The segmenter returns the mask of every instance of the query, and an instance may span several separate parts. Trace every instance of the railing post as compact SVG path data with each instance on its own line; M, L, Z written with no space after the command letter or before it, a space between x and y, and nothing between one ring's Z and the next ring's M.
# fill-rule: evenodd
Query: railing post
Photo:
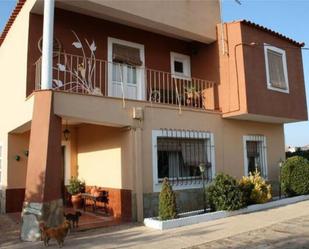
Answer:
M53 41L54 19L54 4L55 6L54 0L44 0L44 13L43 34L42 59L41 83L41 89L51 89L52 87L52 75L53 53Z

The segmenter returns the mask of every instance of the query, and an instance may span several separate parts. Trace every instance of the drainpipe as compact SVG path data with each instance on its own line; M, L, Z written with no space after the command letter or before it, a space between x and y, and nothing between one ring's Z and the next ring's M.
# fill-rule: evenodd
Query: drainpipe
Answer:
M135 191L136 195L137 221L139 222L143 222L144 215L143 212L143 177L142 156L142 132L140 127L135 127L137 128L133 128L134 142L134 150L135 176Z
M54 0L44 0L44 12L43 33L43 37L42 56L42 60L41 85L41 89L51 89L52 87L52 74L53 52L53 40L54 18L54 8L55 4Z

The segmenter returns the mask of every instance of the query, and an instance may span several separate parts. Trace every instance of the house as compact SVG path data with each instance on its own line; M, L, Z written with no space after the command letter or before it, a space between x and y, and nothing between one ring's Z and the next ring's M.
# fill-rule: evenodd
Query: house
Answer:
M278 162L285 157L285 149L283 124L307 120L307 111L301 49L304 45L272 30L246 20L220 24L220 10L218 1L134 1L110 1L88 0L81 1L47 0L19 0L17 5L0 38L0 93L1 115L0 132L1 212L23 212L22 239L32 240L39 216L51 224L62 218L64 189L72 175L83 179L88 187L99 186L109 191L109 207L113 215L123 220L141 220L145 217L157 215L158 196L163 178L168 177L177 195L178 206L181 212L202 207L201 192L202 183L199 165L206 166L205 176L208 183L219 172L224 172L239 178L256 169L276 188L278 181Z

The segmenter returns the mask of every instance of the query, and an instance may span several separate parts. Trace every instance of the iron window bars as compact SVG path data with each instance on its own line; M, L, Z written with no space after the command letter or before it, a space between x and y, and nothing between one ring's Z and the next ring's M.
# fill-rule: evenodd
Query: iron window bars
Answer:
M205 181L207 182L211 181L212 173L212 169L211 164L212 160L210 133L206 132L187 130L161 129L162 135L157 138L157 161L158 179L161 183L166 176L172 185L183 185L198 184L202 182L201 172L200 171L199 166L202 162L206 165L205 176Z

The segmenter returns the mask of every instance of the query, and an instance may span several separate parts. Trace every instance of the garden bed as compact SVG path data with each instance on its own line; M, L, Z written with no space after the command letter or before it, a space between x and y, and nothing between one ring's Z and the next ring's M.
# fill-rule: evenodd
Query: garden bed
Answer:
M179 218L175 219L162 221L155 217L153 218L144 218L144 225L151 228L162 230L170 229L183 226L195 224L228 217L252 212L261 211L266 209L278 207L302 201L309 200L309 195L298 196L294 197L271 201L264 204L251 205L245 208L234 211L219 211L215 212L203 213L203 210L199 210L185 213L179 214Z

